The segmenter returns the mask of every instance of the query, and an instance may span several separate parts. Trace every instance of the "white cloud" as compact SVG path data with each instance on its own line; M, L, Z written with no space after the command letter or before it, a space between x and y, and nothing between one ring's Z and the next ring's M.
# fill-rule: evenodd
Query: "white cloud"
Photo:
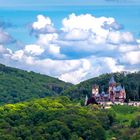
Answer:
M122 47L122 44L126 45L125 46L130 46L130 44L135 43L136 45L136 40L130 32L121 32L117 30L113 30L112 28L117 28L116 26L118 25L114 18L109 18L103 17L97 18L89 14L76 16L75 14L71 14L68 18L64 18L62 22L62 27L60 33L56 33L38 34L38 39L37 43L41 46L46 46L46 48L51 45L56 44L59 46L59 50L63 51L64 52L73 51L73 54L78 52L82 54L82 53L86 52L90 54L91 55L96 52L101 53L109 51L116 51L116 53L127 50L126 48ZM133 50L132 46L131 48L129 47L129 50L132 49ZM104 28L107 26L109 28ZM109 52L111 53L109 54L113 53L115 52Z
M132 43L136 42L136 41L133 36L130 32L125 32L113 31L115 32L110 32L108 35L108 42L111 43L117 44L126 43Z
M0 53L4 53L7 52L7 49L4 48L3 45L0 45Z
M60 52L60 47L58 45L52 44L49 46L49 52L53 54L59 54Z
M120 60L120 61L131 64L132 65L139 64L139 69L140 67L140 50L138 51L131 51L122 56L122 60Z
M76 83L74 84L80 83L78 82L84 80L90 70L91 66L92 68L90 61L87 59L81 59L77 61L79 64L79 65L76 69L66 72L67 73L63 73L58 77L62 80L67 82Z
M46 54L47 54L55 58L60 58L58 59L63 58L65 58L65 55L63 54L61 54L61 47L60 47L58 43L57 45L58 37L59 35L56 33L49 34L51 33L47 34L39 34L37 42L37 44L43 48Z
M89 33L90 32L79 29L74 29L70 30L70 31L65 33L65 39L68 40L83 40L88 39Z
M48 53L52 55L56 58L65 58L65 55L61 54L60 50L60 46L59 46L56 44L50 44L48 47Z
M32 55L41 55L44 51L45 50L38 45L32 44L30 45L26 45L24 51L29 54Z
M105 68L107 69L107 71L112 72L119 72L124 70L124 66L118 64L116 60L112 58L106 57L107 58L103 58L103 63L105 63L106 67L102 67ZM104 66L104 65L103 64L103 66Z
M102 35L106 34L107 31L103 28L102 27L105 23L110 24L114 22L116 20L113 18L109 18L103 17L97 18L89 14L76 16L75 14L70 14L68 18L63 19L62 23L63 25L62 30L67 31L69 31L73 29L78 29L87 30L85 31L90 30L97 34L102 34Z
M37 17L37 21L32 24L32 25L34 29L39 29L47 27L45 26L47 25L51 25L52 23L51 24L51 19L49 17L45 17L42 15L38 15Z
M54 42L58 39L58 34L57 33L54 33L50 34L39 34L37 42L39 45L44 46L48 45Z
M12 54L12 51L10 49L6 48L2 45L0 45L0 56L1 58L8 57Z
M120 53L124 53L132 51L137 50L139 49L138 45L134 44L136 45L130 44L120 44L118 48L118 49Z
M50 18L48 17L46 17L42 15L38 15L37 17L37 21L32 24L32 32L39 33L44 33L42 34L46 33L49 33L56 32L56 31Z
M15 60L21 60L22 59L24 55L24 51L23 50L20 50L16 51L14 54L13 52L12 59Z
M27 70L31 70L52 76L56 77L67 82L78 83L89 78L99 75L103 73L120 71L125 70L134 70L140 68L140 43L139 39L135 39L132 33L128 32L120 31L122 27L118 24L114 18L99 17L95 17L89 14L85 14L79 15L72 14L62 20L62 27L56 31L52 22L50 18L40 15L37 17L37 21L32 24L32 28L37 38L36 42L32 44L26 45L23 49L15 51L8 50L7 48L1 45L0 48L0 61L4 61L6 64Z

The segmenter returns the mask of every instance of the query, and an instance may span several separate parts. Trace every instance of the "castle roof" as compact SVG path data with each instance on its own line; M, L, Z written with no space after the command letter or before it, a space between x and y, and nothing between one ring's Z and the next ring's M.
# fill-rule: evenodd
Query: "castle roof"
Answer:
M122 89L125 91L125 88L124 85Z
M116 87L116 91L122 91L123 89L121 85L119 85Z
M102 90L101 95L104 95L106 93L103 91Z
M111 84L116 84L116 82L114 78L114 76L112 76L109 82L109 86Z

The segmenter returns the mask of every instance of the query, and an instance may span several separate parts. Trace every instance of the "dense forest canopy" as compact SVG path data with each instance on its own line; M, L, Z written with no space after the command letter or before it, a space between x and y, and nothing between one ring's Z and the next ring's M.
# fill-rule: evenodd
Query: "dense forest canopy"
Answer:
M56 96L58 95L65 89L69 86L71 86L71 84L66 83L58 79L32 72L28 72L23 70L21 70L14 68L8 67L1 64L0 65L0 106L1 104L10 103L14 103L27 100L34 98L42 98L48 96Z
M75 102L70 101L68 97L56 97L58 98L50 97L40 99L14 104L8 104L0 107L0 140L53 140L109 140L113 139L126 140L136 140L140 139L140 113L139 115L140 108L135 107L123 106L114 106L108 110L100 109L100 107L95 105L91 105L83 107L79 104L73 103Z

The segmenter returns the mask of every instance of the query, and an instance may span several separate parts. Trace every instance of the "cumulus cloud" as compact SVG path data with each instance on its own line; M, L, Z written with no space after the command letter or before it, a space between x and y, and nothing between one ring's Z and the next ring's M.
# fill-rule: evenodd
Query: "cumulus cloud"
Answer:
M63 58L65 58L65 55L61 53L61 47L59 46L58 39L59 35L56 33L51 33L53 34L47 33L49 34L39 34L38 37L37 44L41 46L42 46L43 50L44 48L44 54L42 55L46 55L45 54L54 58L60 58L58 59Z
M139 51L131 51L122 56L122 60L121 61L132 65L139 64L139 66L140 66L140 50ZM139 67L140 68L140 67Z
M40 34L43 33L41 34L50 33L56 32L56 29L55 29L51 20L49 17L46 17L42 15L38 15L37 17L37 21L32 24L32 33L38 34L39 32Z
M130 43L136 43L136 41L132 34L129 32L123 32L123 33L118 31L116 32L110 32L108 35L108 42L111 43L115 44Z
M78 41L79 39L79 41L88 39L88 38L90 34L89 32L81 29L77 29L75 28L73 29L66 33L65 32L63 38L64 36L66 41L67 40Z
M94 34L99 35L103 37L104 37L108 34L108 30L104 29L103 26L106 22L106 24L110 24L116 21L115 20L114 18L109 18L103 17L97 18L89 14L76 16L75 14L70 14L68 18L63 19L62 23L63 25L62 30L66 32L68 32L74 29L78 29L86 31L90 31Z
M105 22L103 26L102 27L106 29L113 30L119 30L123 29L123 25L119 24L115 21L109 24Z
M41 46L34 44L30 44L32 45L26 45L24 50L26 50L24 51L30 55L41 55L44 51L44 49L40 47Z
M42 15L37 15L37 20L32 25L32 29L36 36L37 41L32 44L25 45L23 49L15 51L9 50L4 46L0 46L0 54L4 54L6 55L0 55L2 61L2 58L8 61L4 62L14 66L27 70L31 70L52 76L56 77L67 82L78 83L89 78L96 76L103 73L120 71L127 70L138 70L140 67L140 41L133 36L133 34L128 31L123 31L121 26L114 18L110 17L96 17L90 14L86 14L78 15L72 14L62 20L62 27L56 30L50 18ZM4 58L7 57L7 59Z
M46 46L50 44L55 42L58 38L58 34L57 33L53 33L51 34L39 34L38 37L37 43L43 46Z
M63 54L61 54L60 50L60 46L59 46L56 44L50 44L47 49L48 53L55 57L56 58L65 58L65 55Z
M23 50L19 50L15 52L14 52L11 57L13 60L17 60L17 61L22 59L24 55L24 51Z
M138 45L134 44L120 44L118 47L118 51L123 54L126 53L130 52L131 51L139 50L139 49Z
M9 56L13 53L12 52L10 49L6 48L2 45L0 45L0 58L4 58L5 56Z

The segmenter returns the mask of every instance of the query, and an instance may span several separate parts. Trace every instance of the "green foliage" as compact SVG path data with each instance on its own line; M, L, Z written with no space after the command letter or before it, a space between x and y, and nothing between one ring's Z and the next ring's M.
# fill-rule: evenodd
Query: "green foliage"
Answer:
M94 112L88 107L82 107L72 102L66 97L59 97L55 98L51 97L52 98L47 98L35 100L34 101L26 102L15 104L8 104L0 107L0 139L5 140L13 140L17 139L22 140L53 140L51 139L58 140L73 140L77 139L82 140L92 140L90 139L104 140L106 139L104 126L103 125L104 121L103 117L99 119L98 120L97 113L100 117L100 115L104 115L106 114L106 118L108 121L108 116L106 113L101 113L99 109Z
M139 114L132 120L131 125L131 127L136 128L140 128L140 114Z
M110 110L110 111L114 111L115 115L116 114L114 122L110 128L109 133L110 131L110 136L115 136L117 139L122 140L136 140L136 138L140 138L139 132L140 122L139 111L140 113L140 108L131 106L126 106L116 105L118 106L113 106Z
M55 78L50 77L45 75L38 74L33 72L29 72L21 70L14 68L7 67L1 64L0 65L0 105L8 103L14 103L23 101L35 98L42 98L48 96L54 96L61 94L61 92L69 86L71 86L71 84L66 83Z
M51 139L58 140L114 140L138 140L140 137L140 119L139 114L140 108L128 106L123 106L117 105L108 110L102 109L98 105L81 106L74 102L70 101L68 97L62 96L56 98L50 97L14 104L7 104L0 107L0 140L53 140Z
M140 138L140 129L137 129L136 133L133 135L132 140L139 140Z
M118 106L114 106L112 107L115 112L117 113L126 115L135 113L136 112L140 111L140 109L138 107L132 106L131 107L127 105L122 105L124 106L120 105L116 105Z

